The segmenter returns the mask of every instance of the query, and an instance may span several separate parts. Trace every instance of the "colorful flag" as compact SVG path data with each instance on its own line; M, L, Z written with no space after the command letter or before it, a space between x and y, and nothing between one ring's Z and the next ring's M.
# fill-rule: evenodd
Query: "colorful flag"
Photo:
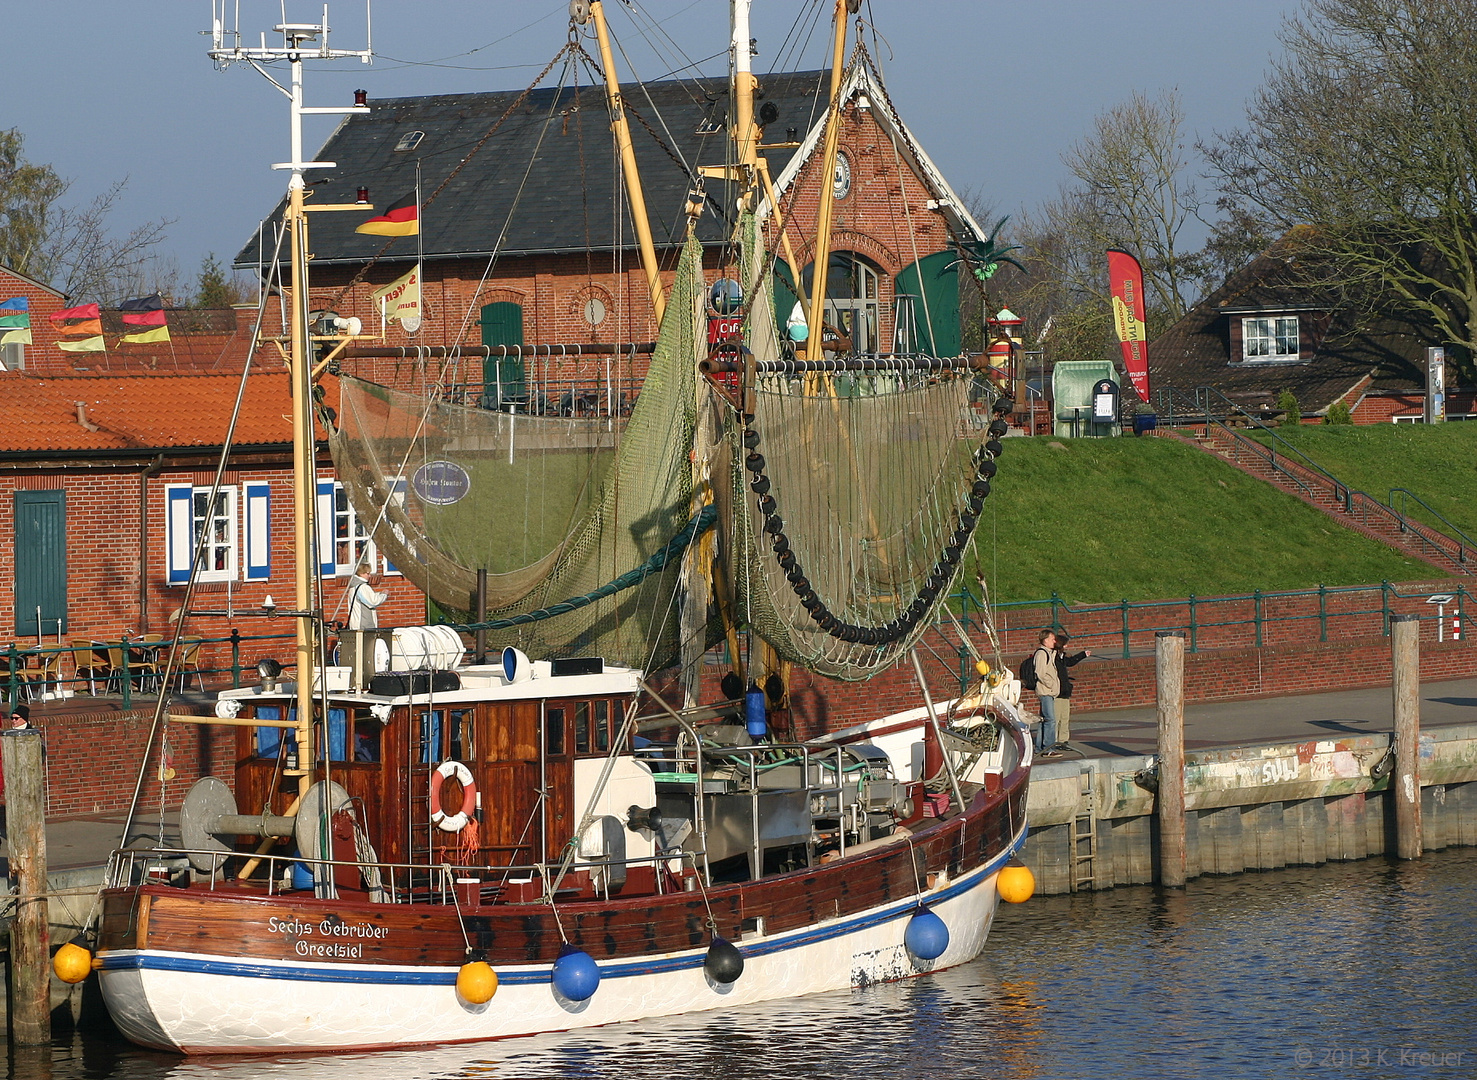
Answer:
M390 206L383 214L370 218L355 229L357 233L391 236L413 236L419 233L418 207L415 194L411 193Z
M382 303L384 317L391 320L420 317L420 296L419 267L417 266L393 282L371 293L371 299L377 303Z
M70 320L89 319L100 319L101 313L99 303L90 303L71 308L63 309L53 314L49 318L54 324Z
M23 344L32 344L31 330L27 328L20 329L0 329L0 345Z
M0 330L13 330L30 328L29 301L27 297L14 297L0 303Z
M170 341L170 334L166 324L162 297L156 293L149 296L127 300L118 306L125 324L155 328L126 334L120 339L120 343L141 344Z
M63 351L74 352L96 352L105 351L104 337L100 333L96 335L74 340L65 339L56 341L57 348Z
M1147 403L1150 399L1142 268L1139 262L1132 254L1111 248L1107 253L1115 331L1121 346L1125 368L1140 399Z
M160 326L153 329L127 334L120 339L120 343L129 343L140 344L171 341L168 326Z

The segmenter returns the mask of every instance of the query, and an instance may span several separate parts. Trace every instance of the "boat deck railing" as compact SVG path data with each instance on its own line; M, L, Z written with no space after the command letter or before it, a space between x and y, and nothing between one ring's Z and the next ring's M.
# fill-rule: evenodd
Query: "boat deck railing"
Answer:
M558 901L582 890L561 885L567 876L562 863L538 863L498 866L375 862L307 858L302 855L256 855L251 853L177 847L116 849L111 855L105 871L104 888L125 888L151 884L181 887L197 883L214 892L237 887L261 887L268 896L304 895L311 890L315 898L339 899L337 880L340 869L359 874L365 892L373 902L470 906L517 897L520 902ZM624 859L610 858L583 860L568 869L602 874L606 882L617 868L652 867L658 895L676 890L668 873L671 862L688 862L697 865L703 853L683 850ZM224 872L230 859L245 859L256 864L249 878L232 877ZM294 887L295 867L307 873L313 884ZM192 871L191 865L216 865L215 872Z

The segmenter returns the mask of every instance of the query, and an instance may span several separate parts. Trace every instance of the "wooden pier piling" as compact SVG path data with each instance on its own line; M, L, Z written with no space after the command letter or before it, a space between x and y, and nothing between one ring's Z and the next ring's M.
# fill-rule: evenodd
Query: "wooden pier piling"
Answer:
M1158 782L1156 804L1159 832L1159 877L1161 885L1174 888L1184 887L1187 878L1184 761L1184 633L1179 631L1161 631L1156 634L1156 689L1158 732Z
M45 818L45 789L41 731L23 728L4 731L0 738L0 761L3 765L10 867L19 897L10 937L11 976L9 1009L11 1042L20 1047L47 1044L51 1039L49 927Z
M1414 613L1391 616L1392 664L1392 689L1394 720L1395 768L1390 782L1394 800L1398 858L1403 859L1421 858L1423 847L1419 759L1420 722L1419 619Z

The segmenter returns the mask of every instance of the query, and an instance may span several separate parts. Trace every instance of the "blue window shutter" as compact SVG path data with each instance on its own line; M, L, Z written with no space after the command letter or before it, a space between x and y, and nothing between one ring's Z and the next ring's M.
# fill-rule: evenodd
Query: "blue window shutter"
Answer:
M335 482L331 480L325 481L321 480L317 482L316 519L316 529L318 540L318 558L320 575L327 577L334 577L336 572L335 520L334 516L335 504Z
M256 731L257 735L257 757L278 758L283 729L274 727L258 727ZM258 706L255 710L256 718L264 720L280 720L282 710L277 706Z
M172 485L166 488L168 568L168 581L171 585L188 583L194 545L193 526L193 488L188 485Z
M270 487L266 482L249 482L244 485L245 511L245 551L246 579L251 580L265 580L271 577Z

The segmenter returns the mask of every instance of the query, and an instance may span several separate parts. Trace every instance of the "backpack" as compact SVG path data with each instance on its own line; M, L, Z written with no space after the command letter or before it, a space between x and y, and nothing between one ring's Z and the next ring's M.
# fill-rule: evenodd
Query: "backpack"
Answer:
M1022 687L1027 690L1036 690L1038 683L1038 678L1035 667L1035 652L1021 663L1018 674Z

